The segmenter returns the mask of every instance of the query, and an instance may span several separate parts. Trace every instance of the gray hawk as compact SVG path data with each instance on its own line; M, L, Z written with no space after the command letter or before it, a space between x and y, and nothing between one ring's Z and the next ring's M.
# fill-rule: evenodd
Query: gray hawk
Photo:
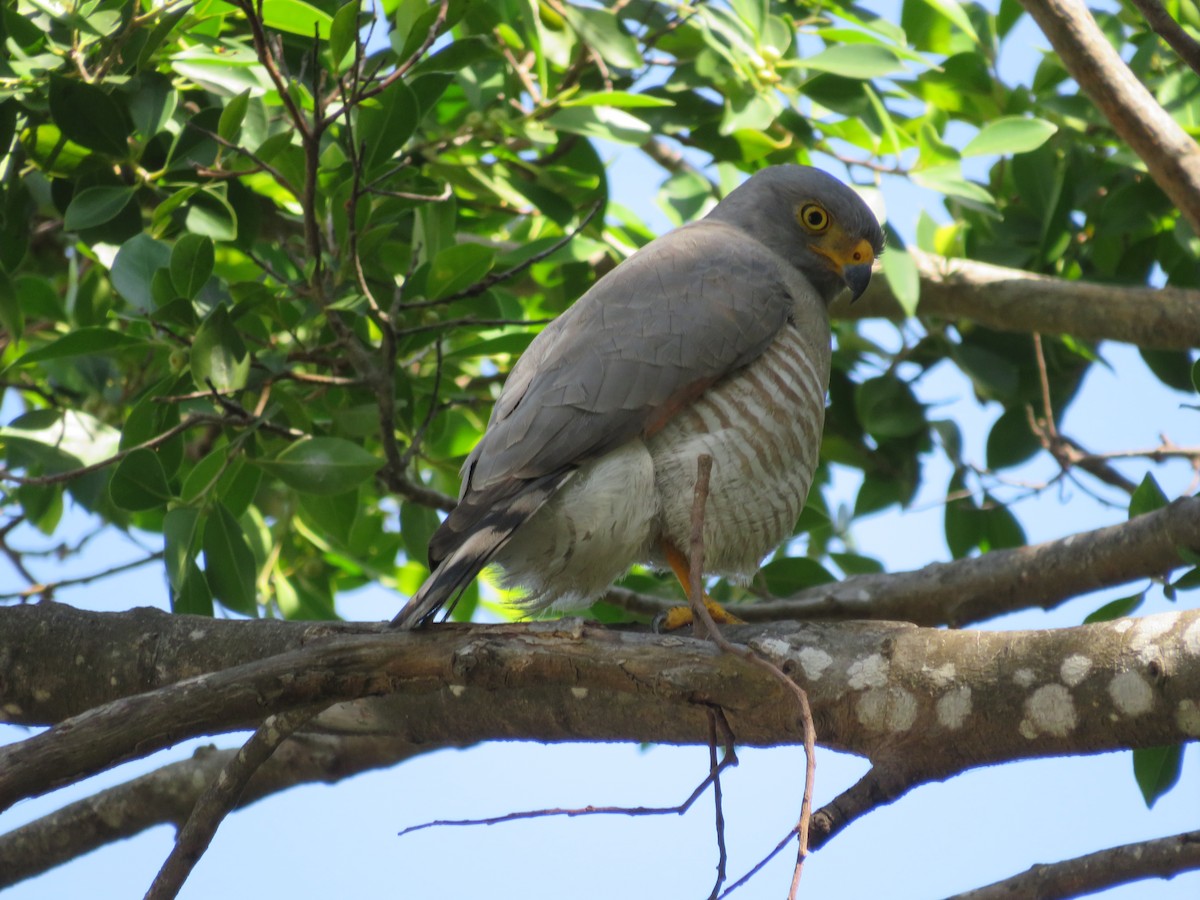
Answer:
M831 355L827 305L847 287L856 299L866 288L883 245L883 232L871 211L853 190L819 169L784 164L760 170L716 205L707 216L656 239L611 271L539 334L513 366L479 443L463 463L460 500L430 540L431 575L392 622L404 630L426 623L491 562L503 568L505 586L520 588L527 611L586 606L637 562L671 567L685 586L697 458L708 453L713 461L704 521L705 574L747 577L793 531L818 462Z

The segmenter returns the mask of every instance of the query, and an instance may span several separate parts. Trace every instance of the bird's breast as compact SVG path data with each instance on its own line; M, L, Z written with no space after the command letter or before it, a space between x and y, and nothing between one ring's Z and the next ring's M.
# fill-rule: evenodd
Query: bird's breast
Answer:
M823 422L830 356L827 333L816 338L810 329L787 325L759 359L714 385L672 418L648 443L654 465L661 537L687 552L698 457L706 452L714 459L705 511L705 570L728 575L752 575L765 555L790 536L806 498L817 463Z

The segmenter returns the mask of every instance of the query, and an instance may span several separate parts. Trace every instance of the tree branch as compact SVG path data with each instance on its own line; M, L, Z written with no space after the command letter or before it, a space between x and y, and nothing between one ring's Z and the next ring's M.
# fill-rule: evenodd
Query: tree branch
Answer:
M202 792L238 753L237 749L199 748L190 759L176 762L72 804L0 836L0 890L114 841L125 839L161 823L182 827ZM238 808L299 784L317 782L331 784L369 770L390 766L430 749L390 738L302 734L285 741L251 778L237 803Z
M268 714L320 702L374 699L331 708L311 727L344 733L388 735L416 744L452 745L496 739L645 741L700 744L708 742L707 709L721 707L739 743L754 746L798 743L803 736L787 694L772 676L704 640L606 628L570 620L522 625L441 627L420 633L343 633L261 659L262 649L243 643L243 663L100 705L20 743L0 749L0 808L190 737L246 728ZM786 623L725 629L804 685L825 746L865 755L884 770L904 759L903 769L938 778L978 765L1033 757L1177 743L1200 735L1200 609L1044 632L950 632L891 623ZM80 652L42 619L34 648L17 649L38 608L0 609L0 682L10 685L3 708L19 710L30 677L24 661L36 655L82 679L110 683L104 671L70 664ZM153 623L207 633L202 643L218 641L258 623L214 622L190 616L125 616L76 612L111 650L91 657L101 667L115 646L133 646ZM147 677L124 688L133 691L161 676L144 644L140 653ZM298 644L308 627L277 621L277 630Z
M1141 12L1153 31L1165 41L1194 72L1200 75L1200 43L1193 38L1171 16L1158 0L1132 0L1133 5Z
M1142 159L1157 184L1180 210L1196 233L1200 233L1200 147L1158 103L1149 91L1134 75L1102 32L1081 0L1019 0L1035 20L1080 88L1107 118L1116 132Z
M1184 871L1200 869L1200 830L1167 837L1127 844L1051 864L1035 865L1026 872L981 888L956 895L949 900L1009 900L1020 897L1036 897L1045 900L1080 896L1115 886L1149 878L1170 878Z
M994 551L977 557L931 564L915 571L851 576L838 583L814 586L783 599L761 600L736 606L737 615L748 621L856 619L897 620L928 626L964 626L1025 608L1051 609L1070 598L1142 578L1162 577L1185 564L1180 548L1200 552L1200 498L1182 498L1163 508L1119 524L1034 545ZM673 605L667 600L618 588L610 590L605 599L619 606L644 615L657 615Z
M920 272L920 298L917 313L951 319L964 318L1003 331L1067 334L1086 340L1113 340L1148 348L1187 349L1200 345L1200 291L1177 288L1126 287L1055 278L964 259L950 259L908 248ZM866 294L853 304L842 298L831 306L831 316L843 319L882 317L901 321L905 316L885 278L875 278Z

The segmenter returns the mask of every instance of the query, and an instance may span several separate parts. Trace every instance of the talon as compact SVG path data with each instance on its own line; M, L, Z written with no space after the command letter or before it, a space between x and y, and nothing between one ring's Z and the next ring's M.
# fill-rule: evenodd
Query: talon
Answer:
M677 606L669 609L660 616L659 628L663 631L671 631L693 624L693 612L690 606ZM730 612L716 601L706 595L703 599L704 604L716 624L745 624L745 621Z

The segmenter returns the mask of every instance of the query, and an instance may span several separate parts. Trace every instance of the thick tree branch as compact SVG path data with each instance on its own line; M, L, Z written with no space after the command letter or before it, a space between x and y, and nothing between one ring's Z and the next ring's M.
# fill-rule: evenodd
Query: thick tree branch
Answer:
M1144 162L1154 180L1180 210L1196 233L1200 233L1200 147L1159 104L1123 61L1098 26L1082 0L1021 0L1022 5L1035 20L1080 88L1105 116L1118 134Z
M114 701L67 720L39 735L0 750L0 808L189 737L245 728L268 714L317 702L375 698L334 707L313 725L357 734L385 734L418 744L456 744L494 739L707 742L707 708L722 708L739 743L756 746L798 742L802 736L788 696L771 675L703 640L605 628L564 620L530 625L442 627L421 633L343 634L267 658L250 646L243 664ZM1200 735L1200 610L1044 632L949 632L890 623L795 623L728 628L731 638L756 649L805 686L823 745L864 755L885 768L898 760L932 778L1003 760L1174 743ZM184 616L144 616L134 633L155 622L210 630L208 640L220 640L248 623L212 622ZM25 680L7 628L0 627L4 684ZM78 652L45 627L34 652L50 657ZM104 632L112 615L76 613ZM101 671L74 666L77 679L106 680ZM109 648L133 643L108 630Z
M1160 577L1185 564L1180 549L1200 552L1200 498L1182 498L1163 508L1120 524L1030 546L994 551L978 557L928 565L916 571L852 576L840 582L812 587L785 599L761 600L736 606L737 615L748 621L761 622L788 619L864 619L905 621L928 626L964 626L1018 610L1032 608L1051 609L1070 598L1137 579ZM645 615L656 615L671 606L671 601L614 588L607 598L615 604Z
M181 828L201 794L238 753L237 749L219 749L211 746L198 749L191 758L174 763L70 805L0 836L0 890L114 841L128 838L156 825L169 823ZM284 742L249 781L237 805L241 807L299 784L321 782L329 785L369 770L390 766L430 749L392 738L301 734Z
M1200 291L1177 288L1129 287L1059 279L964 259L950 259L908 248L920 272L920 298L917 313L951 319L965 318L998 330L1072 335L1085 340L1113 340L1148 348L1187 349L1200 345ZM905 315L884 278L875 278L866 294L852 305L844 298L831 306L831 315L844 319L884 317L899 321Z
M1170 878L1182 872L1200 869L1200 830L1173 836L1122 845L1060 862L1033 866L1030 870L1008 879L954 896L949 900L1012 900L1016 898L1036 897L1046 900L1081 896L1119 885L1150 878Z

